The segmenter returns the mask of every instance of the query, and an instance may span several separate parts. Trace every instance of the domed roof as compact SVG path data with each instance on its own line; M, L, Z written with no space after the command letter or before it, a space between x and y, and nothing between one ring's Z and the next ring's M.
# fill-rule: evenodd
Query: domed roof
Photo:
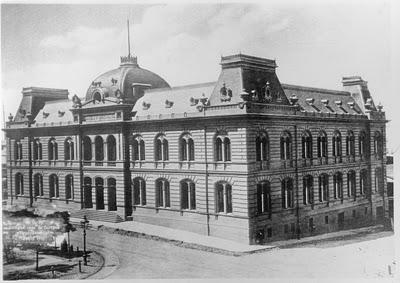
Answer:
M148 70L139 67L136 57L129 55L126 57L121 57L121 64L119 68L108 71L97 77L88 88L85 100L88 101L92 100L94 96L100 94L101 97L115 97L122 96L126 102L134 102L141 96L143 91L134 91L134 86L140 86L142 89L147 88L169 88L170 86L166 81L156 74Z

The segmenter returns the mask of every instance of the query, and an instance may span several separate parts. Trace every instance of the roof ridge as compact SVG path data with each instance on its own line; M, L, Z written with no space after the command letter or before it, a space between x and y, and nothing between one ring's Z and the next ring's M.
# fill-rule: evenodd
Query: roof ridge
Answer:
M213 85L217 83L216 81L212 81L214 82L209 82L193 84L184 85L180 86L176 86L168 88L157 88L146 90L146 93L162 91L170 91L182 89L191 87L193 88L197 87Z
M299 89L306 90L314 92L322 92L340 95L350 96L350 94L348 91L334 90L322 88L312 87L289 84L285 84L283 83L281 84L283 88L292 89L296 88Z

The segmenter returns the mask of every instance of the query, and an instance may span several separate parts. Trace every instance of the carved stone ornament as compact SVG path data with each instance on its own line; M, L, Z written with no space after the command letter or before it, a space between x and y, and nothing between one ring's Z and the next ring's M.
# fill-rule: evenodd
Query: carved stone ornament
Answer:
M81 101L79 97L75 94L72 99L73 103L73 107L76 108L81 106Z
M196 98L192 97L190 99L190 105L193 106L197 105L199 101L199 99L194 99Z
M47 118L48 117L50 113L44 112L43 110L43 118Z
M173 106L174 102L169 100L165 100L165 107L167 108L171 108Z
M148 110L150 108L151 104L150 103L146 103L144 100L142 104L143 110Z
M223 83L223 85L220 90L221 103L222 102L226 102L231 100L232 94L232 90L229 88L227 88L225 83Z

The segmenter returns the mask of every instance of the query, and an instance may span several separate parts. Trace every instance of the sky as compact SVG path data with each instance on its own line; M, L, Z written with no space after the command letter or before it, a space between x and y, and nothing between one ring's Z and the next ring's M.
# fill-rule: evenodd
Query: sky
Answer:
M9 113L15 114L22 96L22 88L30 86L64 88L69 90L70 95L84 96L89 85L98 75L119 66L119 57L128 55L126 19L131 19L131 50L138 58L139 65L160 75L172 86L216 81L220 71L220 57L240 52L276 60L278 65L277 74L281 82L300 85L340 90L342 76L359 75L367 81L375 103L381 102L389 120L387 131L389 151L400 147L400 138L394 130L400 128L399 119L395 119L397 109L395 91L395 59L393 1L378 1L329 1L324 4L314 1L266 1L254 3L232 3L184 4L180 3L123 5L87 5L59 4L55 5L1 4L1 97L7 118Z

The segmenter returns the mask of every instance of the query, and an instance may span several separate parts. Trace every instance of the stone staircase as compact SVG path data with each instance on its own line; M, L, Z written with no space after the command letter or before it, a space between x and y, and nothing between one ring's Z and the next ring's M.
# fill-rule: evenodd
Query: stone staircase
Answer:
M70 217L73 218L77 218L82 219L86 214L86 216L89 221L92 220L99 221L116 223L125 221L117 214L117 213L109 211L99 210L84 209L72 212Z

